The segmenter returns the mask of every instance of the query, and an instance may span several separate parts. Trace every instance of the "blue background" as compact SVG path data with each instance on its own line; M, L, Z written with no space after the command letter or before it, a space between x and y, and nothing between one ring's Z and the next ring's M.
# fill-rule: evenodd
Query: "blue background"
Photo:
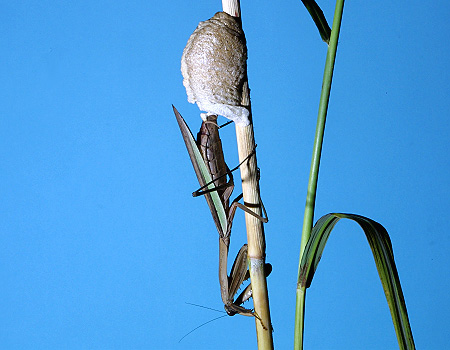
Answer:
M195 27L221 9L221 1L173 1L164 2L54 1L2 1L0 20L0 339L2 349L256 349L254 320L240 316L222 318L199 329L178 343L180 338L198 325L221 314L187 305L186 301L222 310L217 274L218 260L218 235L204 199L190 196L198 185L170 105L174 103L195 133L200 126L199 109L187 102L180 71L181 52ZM344 11L323 152L316 209L317 218L329 212L349 212L365 215L383 224L390 233L417 349L442 349L450 347L448 331L449 296L449 128L450 56L448 45L450 6L447 1L402 1L388 2L347 2ZM266 227L267 259L274 267L268 280L275 346L279 349L292 349L295 294L301 226L326 48L301 1L242 3L243 24L249 49L248 69L261 180L261 194L270 219ZM305 349L395 349L397 344L389 312L368 244L357 224L341 221L331 236L312 285L307 294ZM238 164L234 127L230 126L221 131L228 165ZM245 241L243 214L238 212L232 235L230 261ZM331 24L335 3L319 2Z

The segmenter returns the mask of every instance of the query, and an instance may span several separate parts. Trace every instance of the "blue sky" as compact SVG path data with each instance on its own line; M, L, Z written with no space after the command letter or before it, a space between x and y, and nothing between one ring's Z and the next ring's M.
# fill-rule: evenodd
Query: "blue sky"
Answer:
M222 318L201 328L178 343L182 335L219 314L186 304L194 303L222 310L217 274L218 260L217 232L204 199L190 196L198 185L170 105L174 103L195 133L200 126L199 109L187 102L180 71L181 52L196 25L221 9L221 1L173 2L3 1L0 16L0 268L0 343L4 349L256 349L253 319L240 316ZM449 220L449 101L450 85L448 40L450 5L444 1L363 2L349 2L345 5L319 179L316 218L330 212L350 212L367 216L383 224L390 234L417 348L442 349L450 347L448 332L449 240L446 224ZM300 1L282 2L242 2L243 24L248 46L248 71L261 180L261 194L270 219L266 227L267 259L274 267L268 280L275 346L279 349L292 349L295 294L301 224L326 48ZM368 243L355 223L341 221L331 236L307 297L305 349L393 349L398 345ZM221 133L228 165L238 164L234 127L229 125ZM245 241L243 214L239 213L233 226L230 261ZM321 6L331 23L335 3L321 1Z

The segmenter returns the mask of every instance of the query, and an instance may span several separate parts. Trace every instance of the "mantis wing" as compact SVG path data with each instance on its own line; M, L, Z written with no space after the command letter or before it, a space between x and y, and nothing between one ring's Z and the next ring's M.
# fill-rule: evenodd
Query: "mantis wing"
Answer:
M202 187L209 183L208 187L206 188L214 190L215 186L212 182L212 178L200 152L191 131L183 118L174 106L172 105L174 113L178 123L187 149L196 174L200 185ZM225 232L227 232L227 217L224 206L217 191L212 191L204 194L218 231L221 238L224 237Z

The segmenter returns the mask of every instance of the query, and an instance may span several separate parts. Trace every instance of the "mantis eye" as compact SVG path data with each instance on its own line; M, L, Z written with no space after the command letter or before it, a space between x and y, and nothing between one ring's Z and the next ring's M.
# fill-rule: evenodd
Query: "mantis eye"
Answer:
M247 53L245 37L240 24L235 18L224 12L218 12L210 19L200 23L190 37L184 50L181 61L181 71L184 79L182 84L185 86L189 103L197 103L200 110L204 111L208 114L214 114L221 115L242 125L249 125L249 111L247 107L242 105L243 86L247 83Z

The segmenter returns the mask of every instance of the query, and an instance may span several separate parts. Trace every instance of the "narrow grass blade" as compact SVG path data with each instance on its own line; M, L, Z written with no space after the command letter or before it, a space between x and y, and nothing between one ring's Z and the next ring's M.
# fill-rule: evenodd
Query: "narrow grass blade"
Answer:
M323 13L323 12L318 5L314 0L302 0L302 2L310 14L319 31L321 37L323 41L329 44L331 34L331 30Z
M364 232L371 248L379 275L391 313L400 349L415 349L414 342L399 278L394 259L393 250L389 236L385 228L377 222L365 217L353 214L334 213L325 215L318 220L312 230L310 238L306 246L301 262L301 271L298 282L302 288L309 287L326 244L328 238L332 230L338 221L342 218L350 219L356 222L360 225Z
M172 106L184 140L192 163L200 185L202 187L209 183L211 184L206 188L214 190L215 188L210 173L197 146L197 144L187 124L175 107ZM220 235L223 236L226 231L227 233L227 218L223 204L217 192L218 191L212 191L205 194L205 197Z

